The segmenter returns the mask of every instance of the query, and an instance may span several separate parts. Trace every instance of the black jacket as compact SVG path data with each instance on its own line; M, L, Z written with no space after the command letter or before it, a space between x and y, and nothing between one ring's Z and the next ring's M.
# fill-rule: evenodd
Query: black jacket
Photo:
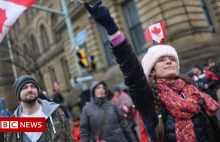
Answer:
M154 99L152 90L146 79L143 69L136 56L131 46L127 40L124 40L121 44L115 47L112 47L112 51L115 57L116 61L120 66L120 68L124 76L125 85L127 85L129 89L129 94L131 97L135 106L140 113L141 113L143 121L149 135L154 142L156 141L155 130L156 127L158 122L157 114L156 114L153 102ZM197 139L197 142L213 142L216 140L209 140L209 138L208 134L210 131L210 125L209 121L206 116L201 113L192 118ZM168 142L176 142L175 127L175 119L166 109L166 114L163 114L163 120L165 128L165 141Z

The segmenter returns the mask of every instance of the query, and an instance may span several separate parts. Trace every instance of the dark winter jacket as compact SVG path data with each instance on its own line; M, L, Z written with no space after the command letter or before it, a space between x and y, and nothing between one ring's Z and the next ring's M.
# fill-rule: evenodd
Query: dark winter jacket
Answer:
M60 104L64 102L64 99L61 93L55 93L53 97L53 102L54 102L58 104Z
M215 74L212 72L208 70L207 70L205 71L204 72L204 73L197 77L198 76L194 76L194 80L196 83L198 87L201 91L206 93L207 94L211 95L213 98L213 94L216 92L213 92L217 89L216 88L219 84L219 79L216 74ZM208 85L208 89L203 88L205 87L205 83L206 84Z
M158 121L157 115L155 111L154 105L153 103L154 99L152 90L147 80L142 67L131 46L127 40L125 39L124 41L117 46L112 48L113 53L115 57L117 63L118 63L123 74L124 75L125 85L127 85L129 89L129 94L131 97L135 106L142 116L145 127L148 133L151 138L151 141L156 141L155 131ZM199 113L199 114L192 118L192 120L194 124L195 133L197 138L197 142L214 142L214 140L209 140L208 134L210 131L210 125L209 121L206 116L201 113ZM175 118L166 110L166 114L163 114L163 119L165 130L165 142L176 142L175 125Z
M210 66L209 70L214 73L219 77L220 77L220 72L218 66L215 65L211 67Z
M96 142L99 138L101 124L103 117L106 101L102 103L101 102L103 101L97 101L94 97L94 88L101 82L94 82L91 87L91 94L93 97L92 102L89 103L85 105L82 112L80 124L80 129L81 141L84 142L89 142L91 138L95 139ZM128 127L128 123L124 117L122 112L121 111L114 103L110 101L107 116L104 132L103 140L107 142L136 142L135 138L129 126Z
M72 136L69 125L69 123L66 118L63 112L60 108L59 105L53 102L49 102L45 100L42 100L38 99L38 102L42 105L42 109L44 113L48 118L46 120L46 132L41 134L41 136L37 142L75 142L75 141ZM31 142L25 133L18 133L14 132L12 133L5 133L4 138L4 142ZM14 113L15 114L11 117L17 117L21 116L22 110L21 106L19 106Z

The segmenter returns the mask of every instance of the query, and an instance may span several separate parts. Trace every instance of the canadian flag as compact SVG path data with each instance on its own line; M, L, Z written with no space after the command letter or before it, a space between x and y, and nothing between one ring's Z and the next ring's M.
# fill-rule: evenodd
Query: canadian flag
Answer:
M6 35L10 28L17 19L21 14L21 13L37 1L35 0L0 0L0 44L3 39L5 35Z
M163 39L167 38L166 37L166 33L165 24L164 22L160 22L160 23L153 24L146 29L145 34L147 41L147 42L151 42L153 40L157 42L158 43L163 44Z

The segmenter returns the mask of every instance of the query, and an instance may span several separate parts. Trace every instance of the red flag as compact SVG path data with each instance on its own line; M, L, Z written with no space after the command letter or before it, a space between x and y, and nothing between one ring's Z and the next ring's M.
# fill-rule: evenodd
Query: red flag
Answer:
M147 42L151 42L153 40L161 44L166 37L166 33L165 24L164 22L160 22L160 23L153 24L146 29L145 34L147 41Z
M0 43L2 40L9 30L9 29L21 14L21 13L37 1L35 0L0 0Z

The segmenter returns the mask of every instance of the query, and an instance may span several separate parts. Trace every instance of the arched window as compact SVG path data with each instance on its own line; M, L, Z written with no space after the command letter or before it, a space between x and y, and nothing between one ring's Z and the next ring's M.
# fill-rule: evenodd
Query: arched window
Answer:
M39 55L39 50L38 45L34 36L32 34L31 36L31 41L30 39L31 43L30 45L31 47L30 49L33 56L34 54L35 56Z
M42 25L41 24L40 28L41 42L43 49L44 50L48 48L49 48L49 40L48 35L44 26Z

